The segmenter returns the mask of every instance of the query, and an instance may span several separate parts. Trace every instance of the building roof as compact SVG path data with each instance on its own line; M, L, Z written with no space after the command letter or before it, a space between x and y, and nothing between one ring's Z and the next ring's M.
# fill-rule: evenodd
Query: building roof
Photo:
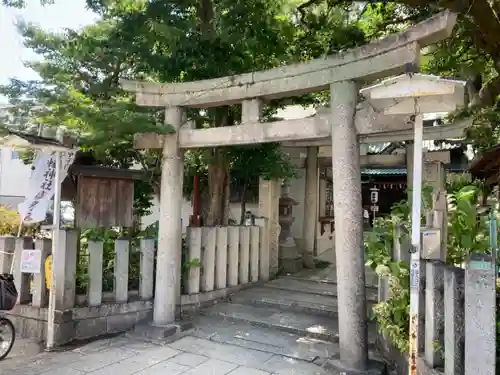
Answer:
M400 176L407 175L407 168L361 168L361 174L367 176ZM445 165L445 169L450 172L463 172L465 168L463 165L455 164L449 164Z
M481 179L485 179L487 185L497 185L500 177L500 143L488 150L477 155L473 160L469 168L469 170L473 178Z
M366 175L376 176L395 175L406 175L407 173L407 169L405 168L362 168L361 170L361 174Z

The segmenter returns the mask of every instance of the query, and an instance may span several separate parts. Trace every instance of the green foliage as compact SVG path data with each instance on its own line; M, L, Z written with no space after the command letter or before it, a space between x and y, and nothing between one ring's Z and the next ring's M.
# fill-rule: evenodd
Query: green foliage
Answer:
M465 261L467 255L472 252L489 252L489 247L487 217L483 215L479 215L477 210L478 204L479 190L475 185L469 185L461 188L457 191L452 192L448 194L448 226L447 249L447 263L459 265Z
M367 233L364 240L366 265L371 268L381 277L387 280L389 287L388 298L376 305L373 309L373 317L379 325L381 333L388 337L398 350L404 352L408 350L409 306L410 299L409 286L409 268L403 261L393 261L392 252L396 228L400 228L398 240L404 244L409 242L411 208L406 201L401 201L393 206L391 213L388 217L380 217L376 219L372 232ZM423 212L429 207L427 197L433 189L424 186L422 197Z
M4 126L19 125L34 132L41 126L64 126L79 135L79 143L83 150L92 151L101 165L120 168L129 168L133 165L139 165L145 173L144 179L136 185L135 212L140 215L147 213L151 195L159 192L161 153L155 150L146 152L134 150L132 144L134 135L140 132L171 132L171 127L163 124L163 112L135 106L133 95L123 92L119 85L119 79L132 79L159 82L178 82L217 77L273 67L299 60L305 60L364 43L363 33L350 21L347 12L317 12L318 17L310 19L307 24L297 25L290 1L253 0L249 1L215 0L209 3L212 10L201 11L199 2L185 0L172 3L156 2L112 2L88 1L88 6L102 16L98 22L79 31L67 30L59 33L47 32L34 25L20 22L18 27L25 45L43 57L43 61L29 62L28 66L40 75L41 80L24 82L14 79L0 89L0 94L7 96L13 106L10 110L14 120ZM227 147L223 157L230 166L230 177L251 185L259 176L285 178L292 176L291 166L276 145L261 145L253 147ZM201 175L202 186L208 186L207 165L213 162L211 150L191 150L186 153L186 194L190 194L193 174ZM204 111L189 110L188 116L200 127L219 125L220 111L211 109ZM270 102L264 110L267 118L289 102ZM232 105L230 110L236 124L241 114L241 108ZM314 95L302 102L315 102ZM21 6L22 2L10 3Z
M80 249L77 266L76 281L77 294L85 294L88 287L88 270L89 252L88 245L89 241L103 242L103 292L113 292L115 256L115 243L117 239L124 238L128 239L130 243L129 274L129 290L138 290L140 277L140 261L141 257L140 248L140 240L146 238L151 238L157 241L158 235L158 221L147 227L143 230L134 232L124 229L113 228L111 229L91 229L83 231L80 238ZM185 238L182 239L181 260L181 285L183 285L183 280L191 268L201 266L200 259L188 259L187 244Z
M402 352L408 351L410 294L409 285L409 271L407 265L402 262L390 262L386 265L379 265L376 270L378 275L388 280L389 290L388 298L384 301L377 304L373 309L373 315L380 327L380 331L385 337L389 338L396 348Z
M365 239L365 253L366 265L372 268L380 276L388 280L389 286L389 294L387 299L377 304L373 310L373 316L379 325L381 332L392 341L396 348L402 352L408 352L409 305L410 301L409 277L408 266L403 262L396 262L392 260L392 251L394 244L394 237L395 227L399 228L399 240L404 247L409 246L409 238L411 222L411 213L409 205L405 200L394 205L389 216L377 218L372 232L367 233ZM466 184L469 176L456 176L448 180L448 202L447 263L461 266L470 252L490 252L488 237L489 230L487 221L487 217L478 213L478 203L479 189L477 184ZM424 187L422 197L423 213L431 207L432 188Z

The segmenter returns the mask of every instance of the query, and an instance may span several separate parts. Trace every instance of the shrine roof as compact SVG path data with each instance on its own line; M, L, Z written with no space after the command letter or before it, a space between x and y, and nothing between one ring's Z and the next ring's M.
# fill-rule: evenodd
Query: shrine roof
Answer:
M405 168L362 168L361 170L361 174L366 175L406 175L407 173L407 169Z

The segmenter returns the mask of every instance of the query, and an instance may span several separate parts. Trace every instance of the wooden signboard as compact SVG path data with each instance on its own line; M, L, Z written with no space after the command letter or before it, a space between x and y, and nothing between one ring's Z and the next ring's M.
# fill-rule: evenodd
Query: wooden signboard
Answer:
M80 228L98 228L121 227L131 227L133 224L133 207L134 181L130 179L108 178L80 175L77 184L77 198L76 225Z

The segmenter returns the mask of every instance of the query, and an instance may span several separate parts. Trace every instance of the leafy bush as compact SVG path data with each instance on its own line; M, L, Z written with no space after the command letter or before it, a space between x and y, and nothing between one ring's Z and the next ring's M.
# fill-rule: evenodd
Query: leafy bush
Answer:
M158 223L156 222L141 231L131 232L126 229L110 228L112 229L94 229L84 230L81 235L80 242L80 251L78 259L76 276L77 294L85 294L88 288L88 259L89 255L88 242L91 241L103 242L103 292L108 292L112 291L114 286L115 244L116 240L123 237L130 238L129 281L129 290L136 290L139 288L140 270L140 240L144 238L152 238L157 240L158 236ZM183 237L181 252L181 285L183 285L182 281L191 267L200 267L200 259L195 259L189 260L187 254L187 243Z
M409 272L408 265L401 261L393 261L392 252L396 227L400 228L401 237L408 237L409 229L409 205L404 201L393 206L391 213L388 217L379 217L375 222L372 232L368 233L365 238L366 265L370 267L381 277L387 279L389 287L389 292L386 300L379 303L373 308L373 318L377 321L381 333L390 339L397 349L405 353L408 349L409 325L409 305L410 301L409 284Z
M372 268L379 276L387 279L389 284L389 294L387 299L377 304L373 310L373 316L379 325L380 331L402 352L408 352L409 306L410 298L408 265L402 262L396 262L392 260L392 253L395 227L400 227L400 241L408 242L411 223L409 202L403 201L393 206L390 216L377 218L372 232L367 234L365 238L366 265ZM448 209L447 263L459 266L463 264L468 254L472 252L490 252L489 246L487 217L478 213L479 189L477 184L464 185L467 179L463 178L448 184L450 191L447 195ZM432 190L424 186L422 197L423 201L423 215L431 206L432 202L430 198Z
M6 206L0 206L0 235L4 236L6 235L17 236L18 234L20 222L20 217L17 211L11 209ZM39 225L23 225L21 233L23 235L33 235L39 230Z

